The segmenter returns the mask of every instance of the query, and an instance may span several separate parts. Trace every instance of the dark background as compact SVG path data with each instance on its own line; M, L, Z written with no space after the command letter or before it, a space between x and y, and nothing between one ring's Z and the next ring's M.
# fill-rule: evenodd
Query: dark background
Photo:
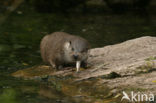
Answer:
M41 38L45 35L57 31L62 31L81 36L87 39L91 43L92 48L97 47L101 47L118 43L131 39L138 37L145 36L156 36L156 21L155 17L156 11L155 7L156 3L154 0L1 0L0 3L0 56L0 67L5 69L10 67L15 68L10 70L16 70L17 68L21 68L38 64L42 63L41 62L39 47Z

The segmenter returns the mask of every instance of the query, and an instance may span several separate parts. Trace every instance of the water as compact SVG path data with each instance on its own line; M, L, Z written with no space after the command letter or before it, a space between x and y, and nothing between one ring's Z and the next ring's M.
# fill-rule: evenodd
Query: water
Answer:
M101 47L118 43L131 39L138 37L145 36L156 36L156 17L154 9L149 9L147 15L141 15L133 12L124 14L102 13L89 13L85 14L79 13L73 13L68 15L58 14L40 13L34 11L34 9L23 4L16 10L10 14L6 16L2 23L0 23L0 101L3 101L3 103L60 103L58 102L65 103L78 103L82 102L81 95L84 93L90 93L86 95L91 95L92 101L98 101L93 98L98 98L100 103L100 97L97 92L97 96L90 94L92 93L96 93L95 91L91 92L87 91L88 87L82 84L80 84L84 86L83 90L80 94L80 97L77 97L73 97L74 99L71 99L72 92L70 91L73 90L78 94L78 90L81 88L75 88L75 86L70 86L71 84L64 86L66 91L64 93L60 92L62 89L61 85L65 85L62 82L58 83L55 80L52 84L48 84L44 82L37 81L25 80L18 78L14 78L10 76L10 72L11 73L17 70L22 69L43 63L40 56L39 46L41 38L48 33L56 31L64 31L73 34L81 36L87 39L90 43L93 48L97 47ZM88 100L88 103L90 102L88 98L90 97L85 97L85 100ZM67 95L66 92L69 93L70 95ZM105 90L104 88L100 90ZM105 95L109 93L104 93ZM101 99L104 100L104 98Z

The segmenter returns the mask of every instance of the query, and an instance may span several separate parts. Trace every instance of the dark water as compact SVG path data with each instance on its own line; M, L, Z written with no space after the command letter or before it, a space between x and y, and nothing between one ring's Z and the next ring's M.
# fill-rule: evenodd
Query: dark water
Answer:
M149 9L149 11L145 14L140 14L132 12L123 14L103 13L89 13L85 14L79 13L73 13L68 15L58 14L38 13L32 8L27 5L21 5L19 8L10 14L4 17L5 18L0 24L0 101L3 101L3 103L51 103L59 103L59 101L56 101L59 96L59 98L62 96L56 88L53 89L58 94L55 98L49 99L41 97L38 93L40 86L45 84L40 82L36 81L25 80L17 78L10 77L9 74L17 70L33 66L34 65L41 64L41 60L40 55L39 46L41 38L48 33L56 31L64 31L73 34L81 36L87 39L91 43L92 48L97 47L101 47L118 43L131 39L138 37L145 36L156 36L156 13L153 9ZM64 103L69 102L74 102L68 98ZM79 101L75 103L82 102Z

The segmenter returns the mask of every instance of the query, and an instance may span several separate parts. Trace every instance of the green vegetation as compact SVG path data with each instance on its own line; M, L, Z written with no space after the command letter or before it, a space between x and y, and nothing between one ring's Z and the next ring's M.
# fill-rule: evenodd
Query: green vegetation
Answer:
M135 72L137 73L135 74L145 73L149 73L153 71L156 71L156 69L154 65L155 65L154 62L155 61L148 61L147 60L146 65L144 65L137 67Z
M156 60L156 57L150 57L144 60L149 61Z
M0 101L3 103L18 103L16 100L16 94L14 90L12 89L5 89L1 95L0 96Z
M144 73L148 73L154 71L156 71L154 60L156 60L156 57L150 57L146 59L145 60L146 64L138 67L136 68L136 72L137 74Z

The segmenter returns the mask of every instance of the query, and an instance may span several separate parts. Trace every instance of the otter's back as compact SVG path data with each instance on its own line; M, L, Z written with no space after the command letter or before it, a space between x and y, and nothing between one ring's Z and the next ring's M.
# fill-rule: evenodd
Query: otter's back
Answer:
M63 52L63 47L65 42L70 38L71 38L71 35L68 34L63 32L54 32L54 33L47 35L44 37L43 38L41 41L40 47L41 51L41 55L44 62L49 62L49 59L55 59L56 56L61 55L59 54Z

